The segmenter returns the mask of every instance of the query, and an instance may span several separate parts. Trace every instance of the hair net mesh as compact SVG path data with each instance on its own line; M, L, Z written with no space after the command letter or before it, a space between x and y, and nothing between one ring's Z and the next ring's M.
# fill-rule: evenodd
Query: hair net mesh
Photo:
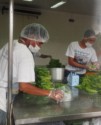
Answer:
M88 37L95 36L95 32L91 29L89 29L85 31L84 36L84 37Z
M33 24L30 24L24 27L22 30L20 35L21 37L33 40L43 42L47 42L49 38L49 34L45 27L40 24L35 23L31 23Z

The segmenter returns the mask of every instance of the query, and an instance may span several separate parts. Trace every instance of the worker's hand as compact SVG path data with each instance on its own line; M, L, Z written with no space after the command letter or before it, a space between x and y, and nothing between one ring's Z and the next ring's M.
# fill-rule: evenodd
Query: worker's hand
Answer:
M43 58L52 58L52 56L50 55L41 54L40 57Z
M88 68L90 71L95 70L96 70L96 66L92 65L93 66L89 66Z
M100 64L97 62L92 65L95 65L97 71L98 70L100 69Z
M50 55L46 55L46 58L48 58L52 59L52 56Z
M52 59L52 56L50 55L48 55L48 58Z
M49 94L49 97L57 101L58 102L62 101L61 100L64 96L63 91L59 90L51 90Z
M88 70L94 71L95 70L99 70L100 66L98 63L95 63L88 65Z

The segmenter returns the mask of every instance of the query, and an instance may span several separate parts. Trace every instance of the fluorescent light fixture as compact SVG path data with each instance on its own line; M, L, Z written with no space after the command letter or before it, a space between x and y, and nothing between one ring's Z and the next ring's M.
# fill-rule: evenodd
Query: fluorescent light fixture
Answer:
M28 2L32 2L34 0L22 0Z
M59 2L52 6L50 7L52 8L56 8L66 3L66 1L63 1L63 0Z

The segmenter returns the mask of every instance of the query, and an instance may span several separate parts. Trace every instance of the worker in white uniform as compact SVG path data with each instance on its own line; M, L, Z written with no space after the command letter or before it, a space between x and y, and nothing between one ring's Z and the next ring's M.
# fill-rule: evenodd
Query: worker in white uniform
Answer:
M13 76L12 81L13 79L13 83L18 83L19 87L19 91L30 94L35 95L47 96L57 101L59 101L63 98L63 94L61 91L57 90L50 91L48 90L44 90L31 85L31 82L35 82L35 75L34 68L35 66L32 53L34 53L38 52L42 44L49 40L49 36L48 31L40 24L33 23L26 26L22 29L20 36L18 41L14 41L13 46ZM0 125L6 125L6 113L7 109L6 102L6 96L8 84L8 42L0 51Z
M83 39L80 41L75 41L70 43L67 49L66 54L68 62L65 68L66 69L65 72L65 79L66 83L67 77L71 71L74 72L76 72L79 76L83 77L87 70L98 70L100 68L97 57L96 53L93 47L92 47L96 40L96 35L94 31L95 30L89 29L85 31ZM82 124L83 125L101 125L101 118L95 118L88 120L84 120ZM94 65L95 68L91 69L93 68L89 66L89 63L93 63L91 64Z
M64 80L66 81L67 77L70 72L76 72L78 75L83 76L86 72L88 70L92 70L91 68L89 65L90 63L95 66L95 69L92 69L95 70L99 69L99 66L97 56L95 51L93 47L92 47L96 40L96 36L95 32L91 29L89 29L85 31L83 39L80 41L75 41L70 43L67 49L66 54L67 60L67 64L65 68L65 74L64 78L65 76Z

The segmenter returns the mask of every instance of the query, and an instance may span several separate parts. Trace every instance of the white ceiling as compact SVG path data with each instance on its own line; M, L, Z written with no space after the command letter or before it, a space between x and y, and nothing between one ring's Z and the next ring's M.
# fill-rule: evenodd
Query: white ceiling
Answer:
M101 15L101 0L67 0L67 3L61 6L56 9L50 9L50 6L54 4L58 1L60 0L35 0L32 2L26 2L22 0L14 0L14 4L17 5L23 6L25 7L29 7L37 9L44 9L49 10L60 11L72 13L82 14L91 15L96 15L94 14L99 15ZM0 5L5 4L9 4L9 1L11 0L0 0Z

